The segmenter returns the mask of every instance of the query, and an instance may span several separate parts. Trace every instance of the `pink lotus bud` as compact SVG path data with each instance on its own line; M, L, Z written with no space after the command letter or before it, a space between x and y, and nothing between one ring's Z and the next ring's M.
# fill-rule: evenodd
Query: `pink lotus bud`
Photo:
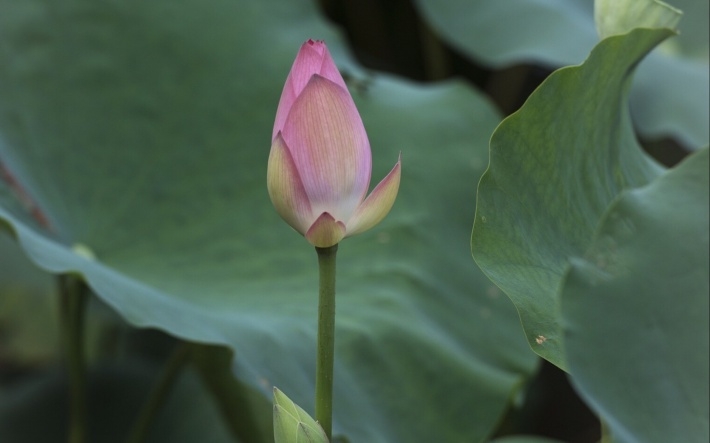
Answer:
M278 107L272 137L272 145L268 163L267 184L271 200L280 216L317 248L333 246L346 237L366 231L381 221L391 209L399 189L401 158L392 170L366 198L371 176L371 152L366 132L353 100L324 42L309 40L302 45L286 81Z

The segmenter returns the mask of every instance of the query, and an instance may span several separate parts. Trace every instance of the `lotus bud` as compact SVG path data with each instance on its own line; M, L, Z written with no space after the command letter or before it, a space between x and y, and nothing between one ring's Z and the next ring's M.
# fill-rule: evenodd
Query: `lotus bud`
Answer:
M287 397L283 392L274 387L274 401L273 412L274 434L275 443L328 443L328 439L321 426L302 409Z
M272 135L272 144L268 163L267 182L269 195L279 215L314 246L323 248L333 246L345 238L365 231L376 225L388 214L397 196L400 180L401 159L367 197L371 175L371 151L366 131L351 95L324 42L308 40L302 46L287 78L279 103Z

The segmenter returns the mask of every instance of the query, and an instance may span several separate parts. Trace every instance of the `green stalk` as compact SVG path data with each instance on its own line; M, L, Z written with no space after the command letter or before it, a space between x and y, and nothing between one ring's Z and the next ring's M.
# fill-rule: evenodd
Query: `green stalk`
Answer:
M264 401L263 404L255 404L254 400L257 396L252 395L247 387L235 378L232 368L233 352L223 346L191 343L191 359L206 388L210 391L216 404L222 415L224 421L237 441L246 442L260 442L273 441L272 437L267 437L266 430L273 436L273 429L271 419L264 423L260 420L262 416L259 412L271 409L271 404ZM262 395L257 397L263 401Z
M157 381L151 390L133 426L126 443L140 443L144 441L148 433L151 424L165 402L181 370L188 361L189 351L189 345L185 343L177 344L172 354L166 363Z
M325 432L330 441L332 437L332 401L334 354L335 317L335 285L337 244L326 248L315 248L318 255L319 273L318 336L317 341L316 384L315 417Z
M79 276L71 274L59 276L60 308L60 324L65 363L67 369L70 393L68 443L84 443L86 439L86 419L87 411L86 400L87 394L86 367L83 344L85 307L88 299L85 285Z
M601 437L599 443L610 443L612 440L612 438L610 430L607 424L604 420L600 419L601 433Z

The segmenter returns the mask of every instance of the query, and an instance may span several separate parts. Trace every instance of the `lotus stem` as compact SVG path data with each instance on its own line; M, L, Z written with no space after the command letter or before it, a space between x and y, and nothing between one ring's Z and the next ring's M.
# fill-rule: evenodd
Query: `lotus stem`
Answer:
M173 387L176 380L182 369L189 360L189 345L185 343L181 343L176 345L171 355L166 363L157 381L149 393L148 397L141 410L130 432L127 443L140 443L144 441L157 414L164 404Z
M318 323L317 354L316 370L315 417L325 432L330 441L332 437L332 401L334 357L335 313L335 292L336 256L338 244L330 247L322 248L316 247L319 267L319 290Z
M86 366L83 343L85 310L88 298L87 289L80 277L73 274L59 276L60 308L60 321L64 355L68 375L69 391L69 418L68 443L85 443L86 437L87 421L86 417L87 413L86 399L87 395Z

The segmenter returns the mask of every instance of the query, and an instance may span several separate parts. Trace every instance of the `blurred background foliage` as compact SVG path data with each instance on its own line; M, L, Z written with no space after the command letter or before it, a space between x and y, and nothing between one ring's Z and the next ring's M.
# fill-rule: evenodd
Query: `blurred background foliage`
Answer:
M147 392L181 340L226 345L235 351L234 367L222 349L197 346L191 351L195 364L183 372L150 432L148 441L269 441L269 385L276 384L308 411L312 402L315 269L310 247L282 224L269 204L264 184L268 141L280 89L299 45L307 38L325 38L354 94L373 145L373 181L384 175L399 151L403 152L403 186L393 212L380 228L343 244L341 258L335 431L356 442L401 441L473 441L532 442L557 440L584 443L599 440L599 423L559 369L538 359L529 349L513 305L475 266L468 247L477 183L488 163L488 140L500 119L520 108L533 90L559 66L581 63L596 43L591 0L497 2L480 0L249 1L64 2L0 0L0 162L0 220L8 229L0 237L0 442L59 442L66 431L66 389L59 351L56 272L79 271L96 293L88 307L86 349L90 368L91 442L122 442ZM680 36L663 44L640 66L629 103L639 139L648 153L669 167L708 142L708 1L676 1L685 12ZM93 262L72 252L76 243L87 245L99 258ZM539 435L539 439L506 436L515 434ZM240 427L242 421L253 421L253 430ZM222 376L231 368L239 381Z
M321 0L322 4L329 17L343 26L356 54L365 65L424 81L433 81L451 77L465 77L492 98L506 115L521 106L527 96L554 68L581 63L598 40L593 18L593 0L517 0L503 3L484 0L427 0L382 2L375 0L354 3L331 0ZM693 150L705 145L709 139L707 102L710 98L708 83L708 1L682 0L672 4L684 12L678 37L669 40L644 61L638 71L630 106L642 141L658 155L668 155L668 161L677 160L680 153L671 154L675 147Z

